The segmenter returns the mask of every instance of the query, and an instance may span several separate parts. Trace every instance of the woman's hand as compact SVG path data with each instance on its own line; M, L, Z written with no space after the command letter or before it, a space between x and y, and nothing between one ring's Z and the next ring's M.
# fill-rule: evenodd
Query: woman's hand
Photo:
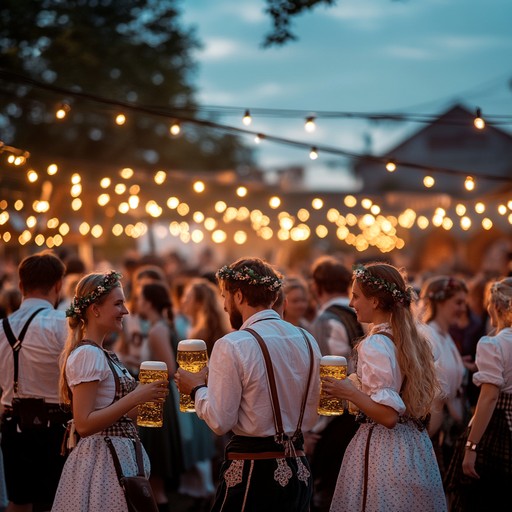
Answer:
M475 469L476 455L477 455L476 451L469 450L465 450L465 452L462 464L463 473L467 476L475 479L479 479L480 477Z
M139 405L146 402L164 402L169 392L169 387L168 389L169 381L167 380L160 380L149 383L138 383L137 387L131 392L133 393L132 397L136 399L136 404Z
M340 380L332 377L325 377L321 379L321 388L324 393L331 396L342 399L349 399L353 398L354 392L358 390L354 385L350 379L344 379Z

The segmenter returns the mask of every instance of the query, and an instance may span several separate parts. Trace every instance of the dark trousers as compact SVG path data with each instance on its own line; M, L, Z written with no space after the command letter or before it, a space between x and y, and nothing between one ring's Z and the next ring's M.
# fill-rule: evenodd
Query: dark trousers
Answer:
M313 453L310 457L310 461L313 478L313 495L311 508L311 512L327 512L329 509L339 473L344 453L350 441L357 431L359 424L355 420L355 416L346 412L340 416L333 417L327 426L321 433L321 438L318 440Z

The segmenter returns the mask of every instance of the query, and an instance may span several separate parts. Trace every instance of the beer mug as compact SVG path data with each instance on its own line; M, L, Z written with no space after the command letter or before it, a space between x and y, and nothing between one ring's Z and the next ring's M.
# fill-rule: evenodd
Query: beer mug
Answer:
M326 355L321 358L320 367L320 377L332 377L339 380L345 379L347 375L347 361L344 356ZM317 413L326 416L335 416L343 414L344 404L342 399L333 397L325 394L321 388Z
M197 373L207 366L208 362L207 349L206 344L203 340L197 339L189 339L185 340L181 340L178 344L177 351L177 362L180 367L189 372ZM195 412L195 407L190 395L186 394L180 392L180 412Z
M138 406L137 425L147 427L163 427L163 411L164 401L149 401ZM161 361L145 361L140 364L139 381L142 383L150 383L159 380L168 380L168 372L166 363Z

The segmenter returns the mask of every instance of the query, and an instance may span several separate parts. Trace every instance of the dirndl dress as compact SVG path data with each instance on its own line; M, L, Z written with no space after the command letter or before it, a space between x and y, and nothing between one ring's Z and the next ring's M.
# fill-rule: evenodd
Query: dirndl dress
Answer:
M110 437L119 458L123 474L127 476L135 476L138 472L134 440L138 434L133 421L126 416L122 416L116 423L99 433L81 438L67 458L59 483L53 506L51 512L97 512L101 511L116 512L129 512L122 487L119 482L110 451L105 440L106 436ZM114 402L135 389L137 382L127 373L118 375L120 388L116 390ZM145 474L148 479L150 472L150 462L147 454L143 446L143 457ZM121 363L115 354L110 352L108 356L118 368L123 368Z

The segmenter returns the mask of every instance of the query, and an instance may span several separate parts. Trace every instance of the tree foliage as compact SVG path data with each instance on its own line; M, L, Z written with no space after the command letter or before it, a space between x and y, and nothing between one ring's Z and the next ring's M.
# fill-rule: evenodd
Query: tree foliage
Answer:
M0 4L0 68L26 76L45 84L123 102L185 113L194 118L196 105L192 81L196 69L190 53L200 46L194 30L182 28L176 0L41 0L3 0ZM118 109L73 96L60 97L52 92L28 85L0 79L0 140L30 150L34 158L42 154L77 160L93 157L95 161L126 166L171 166L175 168L211 170L231 168L252 162L252 155L234 136L191 124L185 126L181 137L171 138L169 132L170 118L125 112L128 121L122 128L113 122ZM66 120L57 122L54 113L59 102L67 102L71 108Z
M267 34L264 41L263 46L268 47L274 45L282 45L290 41L298 39L291 30L291 26L293 18L301 14L305 11L311 10L319 4L333 5L336 0L266 0L267 6L266 11L271 18L273 30Z

